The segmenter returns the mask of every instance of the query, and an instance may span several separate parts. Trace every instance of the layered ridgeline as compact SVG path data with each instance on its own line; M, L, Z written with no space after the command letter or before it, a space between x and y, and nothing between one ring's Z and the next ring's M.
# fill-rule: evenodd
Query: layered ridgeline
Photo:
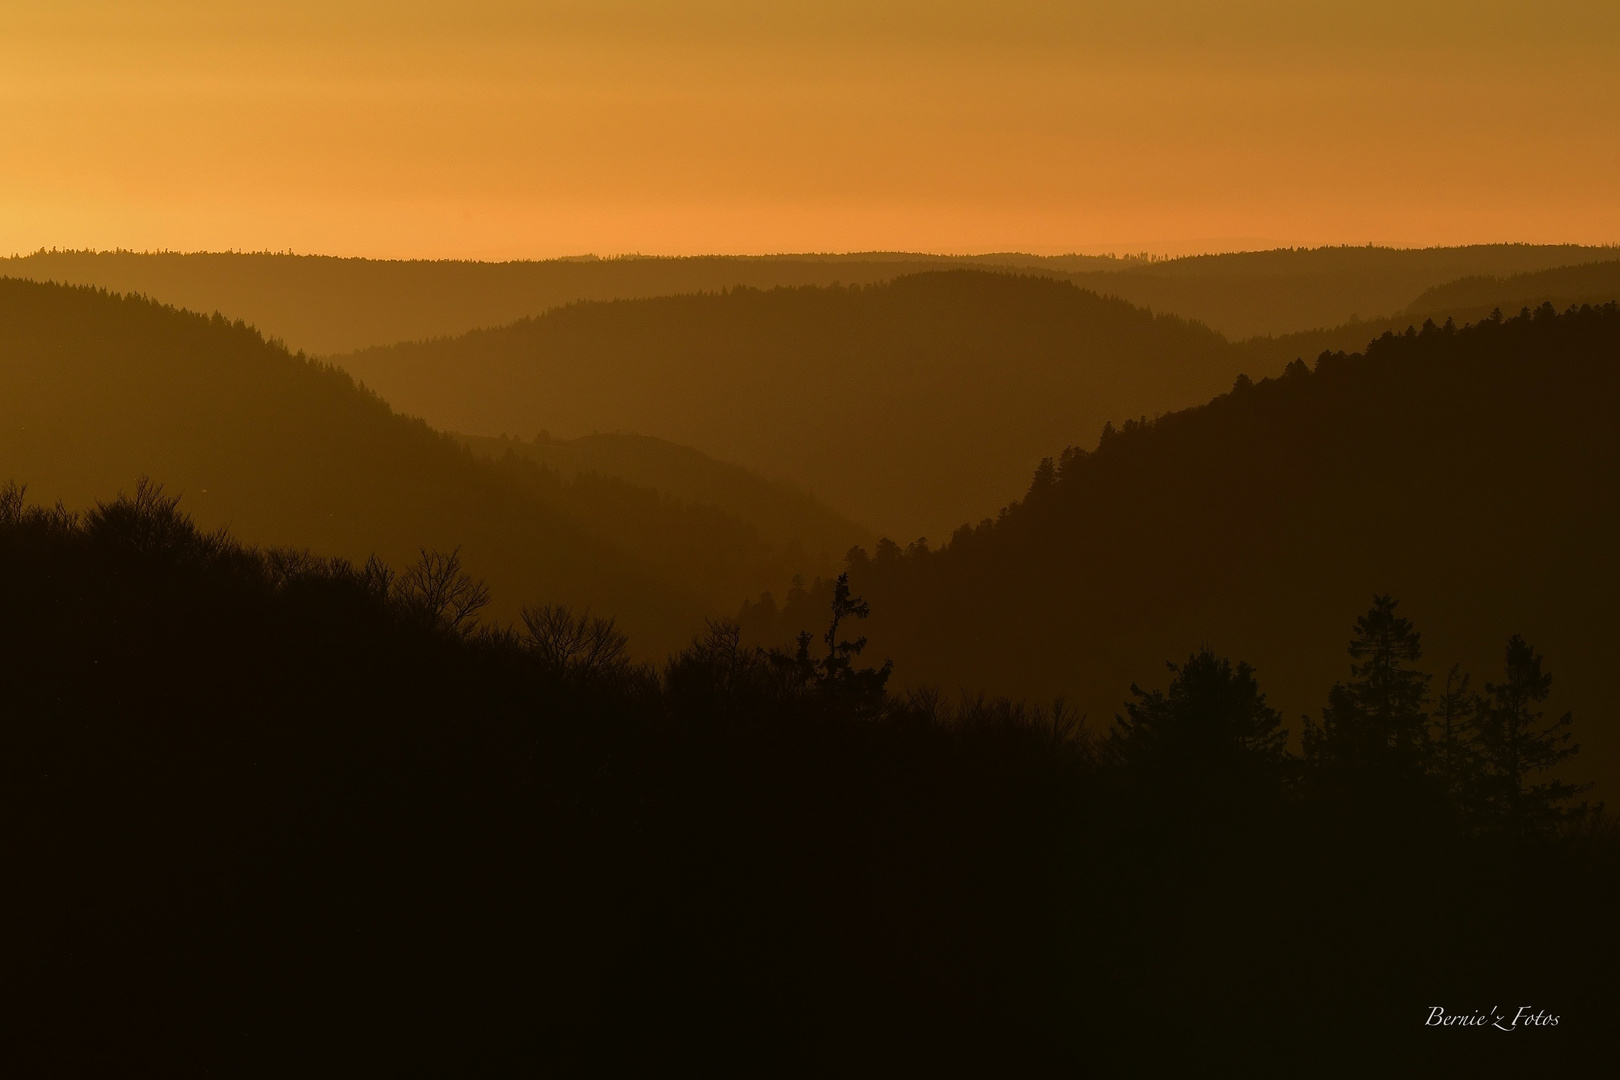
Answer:
M1293 249L1165 259L1001 254L957 258L903 253L750 257L568 259L499 263L413 260L393 261L266 253L168 253L45 251L0 261L0 274L141 293L170 304L240 318L295 348L323 354L497 326L573 301L633 298L730 288L873 283L928 269L955 266L992 266L1058 277L1153 309L1203 321L1232 338L1292 333L1400 311L1420 292L1466 276L1514 275L1614 256L1611 249L1568 246L1485 245L1434 249L1347 248Z
M1397 249L1368 246L1260 251L1116 264L1117 272L1081 270L1069 275L1076 284L1130 300L1137 305L1202 321L1234 341L1260 335L1283 335L1406 311L1414 296L1462 277L1505 277L1615 257L1615 248L1500 244L1451 248Z
M458 436L478 456L500 460L510 455L533 463L567 481L577 493L615 487L657 493L665 498L696 507L710 507L748 523L767 542L804 553L801 566L827 568L838 565L850 547L874 537L870 530L847 519L803 489L770 480L746 468L718 460L690 447L646 436L601 432L565 441L542 431L531 440L506 437ZM617 531L627 542L644 541L656 552L670 538L647 534L631 538L626 529ZM581 506L582 515L590 512L589 506Z
M1275 703L1290 717L1320 709L1322 687L1343 676L1348 659L1334 645L1375 593L1395 595L1422 632L1428 670L1442 676L1454 662L1492 679L1508 635L1519 632L1543 648L1558 679L1549 717L1567 707L1586 718L1587 765L1620 782L1620 736L1612 722L1620 707L1613 669L1620 647L1620 571L1612 555L1620 509L1620 306L1557 313L1550 307L1504 321L1379 338L1363 354L1323 356L1313 369L1295 362L1281 378L1238 385L1204 406L1106 431L1093 451L1071 450L1040 467L1027 494L996 521L958 531L944 547L903 551L888 543L850 563L852 586L871 603L869 656L893 658L899 678L1028 694L1062 694L1099 723L1113 716L1132 681L1154 684L1167 660L1205 644L1255 664ZM784 641L827 602L813 591L751 607L743 625L760 639Z
M1283 335L1257 337L1237 343L1236 349L1245 358L1246 370L1273 371L1293 358L1318 356L1323 351L1359 351L1369 341L1387 332L1402 333L1409 327L1420 327L1429 320L1442 327L1448 320L1458 325L1476 322L1499 310L1510 315L1549 303L1559 310L1584 304L1599 305L1620 299L1620 259L1502 277L1475 274L1426 290L1402 310L1385 318L1361 319L1338 326Z
M1147 312L1049 278L971 271L944 271L908 276L880 286L753 290L570 306L496 330L354 353L336 361L402 411L444 428L481 434L550 432L567 436L620 429L667 439L808 487L838 510L893 535L938 537L1003 505L1041 455L1114 419L1190 405L1228 386L1235 374L1223 339L1199 325Z
M652 656L685 639L706 613L733 611L743 596L795 573L815 573L824 551L805 553L778 537L768 539L738 515L616 480L579 480L515 456L487 462L418 421L399 416L341 372L289 353L244 325L91 290L0 279L0 476L30 485L31 498L81 505L109 497L144 474L166 485L206 527L229 524L238 536L255 543L304 545L361 560L373 552L398 567L413 563L422 547L460 552L465 566L489 580L498 613L511 616L519 605L559 602L617 614L639 648Z
M585 258L495 263L448 260L379 260L270 253L174 253L44 251L0 261L0 274L140 293L173 305L240 318L297 349L326 354L501 325L575 301L646 297L747 286L758 287L868 283L946 265L1023 265L1044 263L1031 256L959 258L903 254L890 255L747 257L738 256ZM1052 271L1114 265L1120 260L1075 256L1053 262Z

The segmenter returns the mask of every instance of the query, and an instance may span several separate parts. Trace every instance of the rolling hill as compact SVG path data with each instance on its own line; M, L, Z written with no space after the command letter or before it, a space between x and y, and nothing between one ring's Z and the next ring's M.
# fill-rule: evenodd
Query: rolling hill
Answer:
M882 285L758 290L574 305L502 328L441 340L367 350L334 360L402 411L423 416L437 427L489 436L545 430L568 438L601 431L629 431L670 440L808 488L840 511L891 535L937 537L1002 505L1043 453L1097 431L1104 421L1193 404L1227 386L1236 372L1223 339L1199 325L1146 312L1046 277L954 270L907 276Z
M1384 318L1361 320L1330 328L1248 339L1234 344L1245 360L1243 369L1257 375L1276 373L1293 358L1312 360L1323 352L1358 351L1385 332L1402 333L1409 327L1419 327L1428 320L1442 327L1449 319L1459 326L1489 317L1494 309L1511 314L1550 303L1559 310L1583 304L1601 304L1620 299L1620 261L1607 261L1506 277L1470 276L1425 291L1400 312Z
M1468 276L1427 290L1406 306L1405 313L1410 314L1484 307L1501 305L1505 311L1551 303L1562 309L1572 304L1608 302L1620 295L1620 260L1606 260L1502 277L1483 275Z
M509 453L549 470L581 487L584 480L600 484L617 481L639 490L651 490L679 503L714 509L748 522L766 542L786 547L797 543L812 559L802 564L814 570L838 565L851 546L875 540L871 530L840 515L802 489L769 480L746 468L717 460L693 448L646 436L598 433L565 441L542 433L531 440L503 437L460 436L461 441L479 457L501 460Z
M832 255L581 258L495 263L442 260L392 261L269 253L215 253L44 251L0 261L0 275L141 293L172 305L239 318L297 350L328 354L497 326L575 301L638 298L732 288L877 283L924 270L957 267L1001 268L1056 277L1160 311L1200 320L1231 338L1293 333L1401 311L1418 293L1468 275L1504 276L1613 257L1612 249L1568 246L1483 245L1474 247L1423 249L1355 248L1292 249L1164 259L1000 253L966 257L882 252Z
M0 274L36 280L91 285L123 293L140 293L172 305L239 318L297 350L327 354L496 326L576 301L636 298L731 288L870 283L945 265L1019 265L1042 260L1017 256L958 259L921 255L654 258L644 257L562 259L497 263L445 260L378 260L269 253L172 253L43 251L0 261ZM1061 267L1110 265L1114 260L1077 258L1061 261Z
M460 551L470 571L488 578L499 615L511 617L522 604L558 601L617 614L643 654L655 656L684 641L706 613L733 611L744 595L815 567L782 541L766 541L749 522L713 507L696 506L620 481L570 479L519 458L481 461L453 438L395 413L340 371L287 352L244 325L93 290L0 279L0 477L30 484L30 498L80 507L111 496L146 474L184 497L184 507L206 526L226 525L250 543L306 547L359 560L374 552L397 567L416 561L420 547Z
M1297 333L1410 310L1413 299L1428 290L1464 277L1507 277L1614 257L1614 248L1500 244L1453 248L1395 249L1368 246L1247 252L1118 265L1118 271L1079 270L1067 276L1079 286L1126 299L1136 305L1200 321L1233 340Z

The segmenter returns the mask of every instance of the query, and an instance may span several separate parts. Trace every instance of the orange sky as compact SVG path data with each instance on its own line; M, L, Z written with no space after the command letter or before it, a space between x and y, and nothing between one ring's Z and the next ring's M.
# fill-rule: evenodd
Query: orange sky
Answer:
M44 247L274 249L383 256L538 257L575 254L886 250L1164 251L1331 242L1620 241L1620 3L1610 0L1340 2L958 2L658 0L262 3L5 0L0 50L0 254Z

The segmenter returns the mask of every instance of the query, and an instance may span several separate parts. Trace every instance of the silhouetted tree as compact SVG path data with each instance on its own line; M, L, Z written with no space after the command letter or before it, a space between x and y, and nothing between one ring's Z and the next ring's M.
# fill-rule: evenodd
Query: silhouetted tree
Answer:
M1155 775L1162 781L1197 792L1233 784L1276 783L1282 779L1287 762L1286 739L1279 712L1267 705L1250 665L1218 657L1207 645L1181 665L1168 664L1173 676L1167 690L1146 691L1133 683L1131 691L1136 699L1126 704L1126 715L1117 717L1106 744L1106 756L1131 773Z
M1035 472L1026 496L1026 500L1038 500L1046 496L1056 484L1058 476L1058 470L1052 458L1048 457L1041 460Z
M524 640L534 655L547 665L561 672L597 678L621 672L630 665L627 654L628 637L617 628L615 619L596 617L587 612L576 615L562 604L523 608L521 616L526 632Z
M1432 717L1434 763L1452 805L1467 815L1477 794L1480 759L1473 739L1477 731L1477 720L1482 704L1478 694L1471 689L1471 676L1462 670L1460 664L1454 664L1447 674L1443 690L1436 699Z
M768 655L770 662L790 682L862 712L875 712L883 706L887 682L892 672L892 662L887 661L879 668L856 668L853 663L868 643L865 635L852 641L840 637L840 626L847 619L866 619L870 613L869 603L853 594L845 571L834 582L830 625L821 638L827 652L819 659L811 656L812 636L809 631L800 631L793 654L772 650Z
M1335 765L1412 775L1423 766L1428 749L1426 704L1429 676L1410 665L1422 656L1420 636L1411 621L1394 613L1398 602L1388 595L1375 596L1373 606L1355 622L1355 635L1348 648L1352 660L1350 681L1332 687L1320 727L1307 721L1304 735L1306 758Z
M1572 741L1572 714L1567 712L1550 723L1543 724L1543 713L1538 707L1550 696L1553 675L1543 669L1543 658L1516 633L1506 645L1503 682L1488 684L1479 717L1477 745L1484 764L1483 789L1485 808L1492 825L1516 837L1549 831L1565 820L1586 813L1586 804L1571 808L1563 804L1585 788L1549 777L1537 778L1577 753L1580 746Z
M34 990L12 1008L28 1054L52 1063L23 1073L109 1074L133 1056L188 1072L305 1071L333 1053L411 1072L575 1071L617 1046L635 1073L731 1048L735 1033L764 1032L749 1058L809 1046L830 1069L853 1054L929 1047L959 1065L964 1045L1003 1071L1021 1038L1033 1057L1141 1065L1160 1039L1165 988L1200 1001L1169 1052L1198 1057L1231 1045L1232 1020L1264 1006L1313 1040L1342 1036L1343 1016L1378 990L1432 984L1436 956L1466 964L1511 906L1569 904L1572 950L1491 950L1492 973L1532 967L1586 996L1607 973L1588 958L1613 952L1615 860L1528 835L1547 874L1510 876L1520 847L1487 835L1459 862L1451 831L1315 827L1318 817L1270 797L1290 767L1278 721L1248 668L1201 650L1175 669L1165 691L1137 691L1112 733L1105 770L1071 710L979 696L947 709L934 694L849 693L858 646L841 636L866 604L838 588L824 656L805 635L805 670L740 643L737 625L715 621L655 679L598 678L623 646L610 620L534 607L521 632L485 626L454 634L421 611L450 612L459 573L438 560L416 580L427 608L402 603L387 566L247 547L197 526L152 485L80 514L26 506L16 485L0 489L0 793L17 841L8 847L7 973ZM1551 684L1533 651L1516 641L1486 729L1500 777L1516 777L1520 804L1563 793L1538 786L1535 765L1568 756L1567 719L1545 727L1536 708ZM1309 898L1310 913L1279 934L1277 897ZM1386 1061L1396 1029L1369 1024L1366 1038ZM939 1016L960 1017L966 1041L940 1042ZM578 667L580 678L555 679L538 655Z
M476 613L489 603L489 591L482 579L475 579L463 571L459 556L459 548L447 554L423 548L418 562L393 581L394 595L403 608L430 622L460 633L468 632L474 624Z

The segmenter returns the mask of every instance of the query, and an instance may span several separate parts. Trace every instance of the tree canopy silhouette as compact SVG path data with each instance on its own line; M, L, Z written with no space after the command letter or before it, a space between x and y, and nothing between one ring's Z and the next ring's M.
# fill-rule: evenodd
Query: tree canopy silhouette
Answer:
M31 1073L290 1073L342 1063L390 1072L641 1071L691 1063L753 1066L793 1046L794 1062L821 1072L852 1060L903 1059L943 1071L1185 1070L1235 1048L1259 1068L1311 1060L1365 1070L1395 1054L1424 1068L1507 1059L1597 1061L1607 1052L1601 957L1615 950L1613 841L1541 810L1561 801L1542 768L1569 765L1568 722L1538 716L1551 684L1538 654L1515 637L1476 738L1493 805L1512 817L1473 823L1420 804L1394 835L1370 830L1295 768L1253 668L1205 648L1172 670L1167 689L1137 689L1107 740L1095 739L1066 707L888 692L844 630L868 605L841 583L811 679L716 621L660 670L625 659L622 636L607 619L533 606L520 629L474 611L482 592L448 554L419 555L415 571L244 544L198 526L154 484L80 512L30 505L15 484L0 493L0 792L11 882L1 943L14 984L8 1061ZM1548 984L1568 1039L1436 1045L1420 1025L1438 969L1465 986ZM1566 935L1536 950L1478 948L1483 937L1557 913ZM1307 898L1309 918L1278 920L1279 898ZM1165 1039L1163 1013L1194 1004Z
M1454 661L1478 669L1516 627L1557 662L1576 715L1608 715L1620 708L1605 658L1620 649L1620 631L1609 613L1620 604L1620 586L1605 538L1620 531L1620 431L1611 421L1620 408L1620 306L1548 308L1473 325L1383 336L1358 355L1329 354L1186 411L1110 424L1094 447L1070 447L1039 468L1025 498L927 548L882 543L849 559L850 584L874 606L864 631L904 680L1043 698L1062 693L1082 714L1113 715L1121 686L1150 679L1166 656L1186 656L1205 643L1269 673L1268 698L1286 717L1319 711L1322 687L1343 678L1341 612L1361 609L1370 594L1394 593L1448 651L1431 669L1444 673ZM1410 749L1422 746L1418 686L1391 668L1387 677L1352 676L1343 705L1381 714L1368 733ZM765 644L785 642L827 604L832 582L825 579L793 601L750 605L739 616L747 636ZM1620 783L1620 735L1595 727L1584 737L1602 790Z

